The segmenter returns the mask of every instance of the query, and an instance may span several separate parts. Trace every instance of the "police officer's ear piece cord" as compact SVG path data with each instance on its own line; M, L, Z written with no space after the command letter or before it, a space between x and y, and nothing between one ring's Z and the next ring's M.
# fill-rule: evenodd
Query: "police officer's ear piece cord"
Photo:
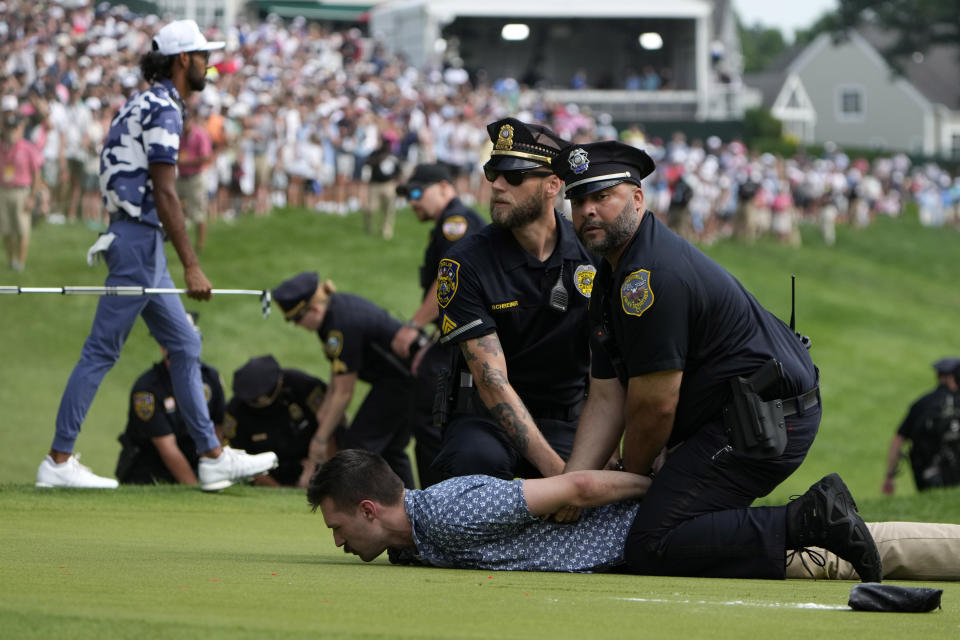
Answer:
M550 292L548 304L553 309L560 312L566 312L568 307L569 297L568 293L563 284L563 263L561 262L558 278Z

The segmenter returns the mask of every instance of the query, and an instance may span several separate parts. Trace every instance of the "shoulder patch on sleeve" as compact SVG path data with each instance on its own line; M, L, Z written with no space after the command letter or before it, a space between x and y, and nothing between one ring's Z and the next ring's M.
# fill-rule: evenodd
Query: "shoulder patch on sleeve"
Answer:
M437 302L441 308L446 308L454 297L457 289L460 264L453 260L445 258L440 261L438 266L437 283Z
M628 274L620 288L622 308L627 315L641 316L654 303L654 295L651 285L651 274L649 270L641 269Z
M156 406L156 401L155 397L151 392L145 391L134 392L132 400L134 411L138 418L145 422L149 421L153 417Z
M306 400L307 405L315 414L322 403L325 393L322 387L317 386L311 391Z
M229 413L225 413L223 424L223 437L227 440L236 437L237 425L237 421L235 417Z
M343 349L343 335L341 331L337 330L331 330L328 335L324 345L325 352L328 358L332 360L339 356Z
M441 228L444 236L447 240L454 241L458 240L464 236L468 228L467 220L462 215L454 215L444 220Z

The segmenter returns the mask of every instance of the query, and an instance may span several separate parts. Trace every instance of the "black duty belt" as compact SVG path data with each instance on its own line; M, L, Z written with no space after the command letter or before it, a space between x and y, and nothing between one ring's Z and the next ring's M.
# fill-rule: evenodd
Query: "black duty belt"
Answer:
M804 413L820 404L819 384L812 389L798 396L782 400L783 416L786 417Z

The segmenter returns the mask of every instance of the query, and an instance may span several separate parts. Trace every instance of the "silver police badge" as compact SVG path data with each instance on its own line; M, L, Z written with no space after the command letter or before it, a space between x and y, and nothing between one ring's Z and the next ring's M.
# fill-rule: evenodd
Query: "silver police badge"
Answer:
M578 147L571 152L568 157L568 161L571 169L574 174L579 175L588 170L589 166L589 162L588 153L583 149Z
M629 315L640 316L654 303L654 295L650 283L650 271L643 269L630 273L625 279L621 287L621 301L624 312Z
M595 266L591 264L585 264L577 266L574 276L574 283L578 291L585 297L589 299L591 296L595 277L597 270Z

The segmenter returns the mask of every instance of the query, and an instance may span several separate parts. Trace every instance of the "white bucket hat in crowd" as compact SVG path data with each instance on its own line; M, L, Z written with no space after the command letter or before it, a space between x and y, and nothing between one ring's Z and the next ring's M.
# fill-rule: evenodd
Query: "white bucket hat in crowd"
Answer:
M186 52L218 50L225 47L225 42L209 42L201 32L195 20L177 20L169 23L160 29L153 39L153 46L155 50L164 55L168 56Z

